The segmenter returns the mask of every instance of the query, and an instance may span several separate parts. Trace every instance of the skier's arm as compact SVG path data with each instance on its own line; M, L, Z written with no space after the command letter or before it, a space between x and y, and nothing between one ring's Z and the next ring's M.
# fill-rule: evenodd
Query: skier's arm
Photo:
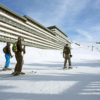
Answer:
M69 46L70 56L71 54L71 48Z
M24 49L23 53L25 54L26 53L25 49L25 45L24 44Z
M64 46L63 52L63 56L64 58L64 54L65 48Z
M13 57L11 53L10 46L7 46L8 55L9 53L11 57Z
M18 49L20 52L24 51L24 48L22 48L22 44L20 43L18 43Z

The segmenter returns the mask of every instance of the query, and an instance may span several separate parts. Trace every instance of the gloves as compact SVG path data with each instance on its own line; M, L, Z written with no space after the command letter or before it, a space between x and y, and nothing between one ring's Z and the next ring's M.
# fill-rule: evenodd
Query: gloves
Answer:
M69 56L72 57L72 55Z
M12 58L13 58L12 54L11 57Z

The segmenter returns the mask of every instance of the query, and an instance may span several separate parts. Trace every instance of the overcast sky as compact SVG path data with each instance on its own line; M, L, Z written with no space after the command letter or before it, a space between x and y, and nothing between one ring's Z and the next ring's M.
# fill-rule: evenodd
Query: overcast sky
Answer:
M46 27L50 26L55 25L60 29L66 34L68 35L68 39L71 41L84 42L100 42L100 0L0 0L0 3L14 11L19 14L23 16L23 15L27 15L29 16Z

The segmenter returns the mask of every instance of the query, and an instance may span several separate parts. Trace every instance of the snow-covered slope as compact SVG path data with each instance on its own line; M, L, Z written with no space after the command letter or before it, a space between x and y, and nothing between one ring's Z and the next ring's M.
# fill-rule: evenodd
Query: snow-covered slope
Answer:
M3 76L4 75L12 72L14 70L7 72L0 72L0 100L67 100L65 99L72 100L99 100L100 98L100 52L98 52L95 48L92 52L91 50L92 49L87 47L88 45L91 46L90 44L83 43L79 46L73 43L72 46L72 50L71 50L73 57L71 58L72 64L73 69L69 70L62 70L64 60L62 56L62 51L58 50L43 50L35 48L30 47L26 47L26 53L24 56L24 60L23 71L25 72L36 71L37 73L35 74L20 76L6 78L2 78ZM0 43L0 57L1 55L0 62L0 70L3 66L5 61L4 55L2 52L2 48L3 48L5 44L4 43ZM16 61L14 56L12 60L11 58L11 63L10 67L13 69L14 69Z
M76 48L77 46L75 45L78 44L79 44L81 48L87 48L91 50L92 50L92 48L93 46L93 50L99 51L100 53L100 44L92 43L83 43L79 42L81 43L73 42L73 46L74 44ZM75 44L75 43L76 43L76 44Z
M58 61L59 59L59 62L62 58L62 51L56 50L49 50L41 49L30 47L26 47L26 54L24 56L24 62L25 64L30 63L28 64L33 63L37 63L35 62L40 63L50 61ZM4 54L2 50L3 48L6 44L4 43L0 43L0 56L1 56L0 60L0 64L4 64L5 63L5 59ZM15 56L11 59L11 63L16 63ZM11 53L14 55L15 55L13 52ZM12 44L11 47L12 49Z

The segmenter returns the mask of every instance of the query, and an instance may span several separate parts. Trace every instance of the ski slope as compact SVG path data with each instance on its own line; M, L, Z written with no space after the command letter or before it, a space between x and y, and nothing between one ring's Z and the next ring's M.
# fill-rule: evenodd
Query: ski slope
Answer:
M77 46L77 45L73 43L72 46L72 53L73 57L71 58L72 64L73 69L67 70L62 70L64 60L62 56L62 51L58 50L43 50L35 48L27 47L26 48L26 54L24 55L24 59L23 72L37 71L36 72L38 73L35 74L19 76L12 77L6 78L2 78L1 76L5 75L12 72L13 70L12 71L0 72L0 96L0 100L99 100L100 98L100 53L99 51L95 49L91 52L91 45L90 44L86 43L81 43L81 46ZM2 69L4 65L5 60L4 55L2 52L2 48L3 48L5 44L4 43L0 43L0 69ZM14 56L11 60L11 63L10 68L14 69L16 61ZM96 44L92 44L92 45L97 46ZM90 48L86 47L89 45L90 47ZM99 49L99 44L98 47Z

